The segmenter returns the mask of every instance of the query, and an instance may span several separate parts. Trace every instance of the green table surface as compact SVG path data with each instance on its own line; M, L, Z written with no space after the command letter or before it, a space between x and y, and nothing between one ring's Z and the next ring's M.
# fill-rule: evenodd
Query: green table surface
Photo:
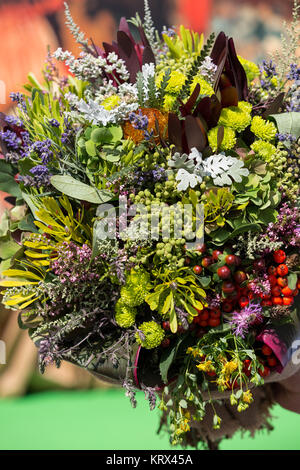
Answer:
M156 432L158 425L158 411L149 411L148 404L141 393L137 393L138 401L138 407L133 410L123 390L110 390L64 391L55 391L31 394L21 398L0 400L0 450L71 450L75 449L86 450L167 450L172 448L165 433L157 436ZM242 437L240 433L236 434L231 440L225 440L220 448L230 450L300 450L300 415L284 410L278 406L272 409L274 430L268 433L264 431L251 438L247 433Z

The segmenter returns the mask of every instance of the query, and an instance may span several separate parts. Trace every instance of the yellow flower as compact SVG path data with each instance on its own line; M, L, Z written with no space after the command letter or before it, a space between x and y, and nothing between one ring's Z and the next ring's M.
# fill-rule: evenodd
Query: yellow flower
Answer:
M245 403L249 404L253 402L253 397L251 392L249 391L251 390L247 390L247 391L243 393L242 397L242 401Z
M191 94L194 90L197 84L201 85L200 86L200 95L211 96L214 94L214 90L212 87L202 76L198 75L199 76L195 76L190 87L190 92Z
M189 420L190 419L185 419L181 422L180 427L181 431L186 433L190 431Z
M112 95L107 98L101 103L103 107L107 110L111 110L116 107L120 104L120 97L116 95Z
M172 71L166 88L166 92L175 94L180 92L181 89L185 82L186 78L185 74L179 71L175 70L173 71ZM160 86L164 76L164 72L160 73L156 80L156 84L158 87Z
M187 347L186 354L191 354L194 358L199 357L203 357L204 355L203 351L198 348L189 347L188 349Z
M176 95L168 94L166 94L164 98L163 109L166 111L171 111L176 103L177 99Z
M237 368L238 367L237 363L233 361L229 361L223 366L222 370L222 374L226 377L228 378Z
M209 360L197 365L196 367L200 370L206 372L212 371L214 370L214 366L212 365L212 361Z

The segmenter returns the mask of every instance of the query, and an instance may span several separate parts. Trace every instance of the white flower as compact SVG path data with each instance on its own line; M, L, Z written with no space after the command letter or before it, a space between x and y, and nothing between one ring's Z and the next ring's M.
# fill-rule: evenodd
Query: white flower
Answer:
M155 75L155 67L154 63L149 63L151 64L144 64L142 67L142 74L144 78L145 81L148 81L149 77L154 77Z

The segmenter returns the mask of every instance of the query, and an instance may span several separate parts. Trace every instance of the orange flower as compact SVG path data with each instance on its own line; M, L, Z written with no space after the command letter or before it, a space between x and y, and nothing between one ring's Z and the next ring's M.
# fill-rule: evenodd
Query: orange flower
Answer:
M148 120L148 124L147 131L150 133L152 130L156 142L159 142L159 137L164 138L167 138L168 113L159 110L154 108L140 108L143 115L147 116ZM127 120L123 126L123 130L125 139L130 138L137 144L145 139L144 135L144 131L133 128L133 125ZM156 121L159 129L159 136L157 130Z

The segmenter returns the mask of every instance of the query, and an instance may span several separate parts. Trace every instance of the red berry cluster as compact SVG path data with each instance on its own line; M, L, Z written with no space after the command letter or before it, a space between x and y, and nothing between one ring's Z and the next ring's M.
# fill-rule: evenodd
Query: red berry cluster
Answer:
M206 327L216 327L220 325L221 321L220 316L221 318L221 313L220 309L211 309L205 308L202 310L197 310L198 312L198 316L194 317L193 322L195 324L203 328Z
M293 291L288 285L288 280L287 276L289 271L288 266L284 262L286 259L286 253L282 250L278 250L273 253L273 259L278 266L273 265L269 266L268 271L268 278L271 285L271 295L262 295L262 300L261 305L264 306L281 305L288 306L294 303L294 297L298 294L299 290L299 280L297 286Z
M261 364L263 365L263 369L259 369L259 374L263 377L267 377L271 372L275 368L279 365L279 361L278 360L274 354L271 348L265 344L264 343L261 349L261 352L263 356L260 360Z

